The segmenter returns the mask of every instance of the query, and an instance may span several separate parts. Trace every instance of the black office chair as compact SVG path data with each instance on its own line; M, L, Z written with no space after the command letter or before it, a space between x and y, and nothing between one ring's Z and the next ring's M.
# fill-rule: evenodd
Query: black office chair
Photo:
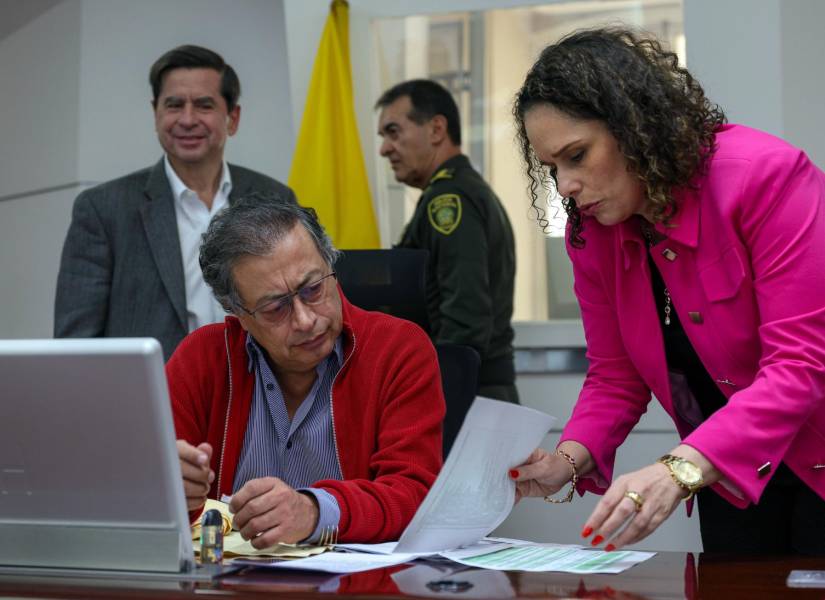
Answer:
M338 280L348 300L353 304L363 309L379 311L412 321L422 327L425 331L429 331L426 301L426 268L429 254L427 250L399 248L376 250L346 250L335 265Z
M476 395L480 361L480 357L477 351L471 347L463 345L444 343L440 343L436 345L446 406L443 435L443 449L445 460L448 455L468 411Z
M338 280L346 296L352 304L367 310L376 310L415 322L425 330L429 332L429 321L427 316L425 274L429 254L427 250L394 248L387 250L346 250L335 266ZM459 431L465 416L476 394L480 357L474 349L468 346L452 344L436 344L444 395L447 407L444 425L443 448L446 457Z

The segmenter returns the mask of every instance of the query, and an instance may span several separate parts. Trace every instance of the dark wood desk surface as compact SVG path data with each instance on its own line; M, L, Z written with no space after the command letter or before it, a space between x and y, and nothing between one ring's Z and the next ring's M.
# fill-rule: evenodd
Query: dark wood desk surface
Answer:
M616 600L667 599L825 599L825 589L794 589L786 587L785 580L791 569L825 569L825 558L784 558L728 557L663 551L650 560L619 575L592 575L584 576L556 573L502 572L474 569L444 574L428 563L417 563L344 576L292 572L254 571L204 584L169 582L100 581L47 578L31 579L0 576L0 595L30 598L127 598L136 599L179 598L206 595L234 598L260 598L263 594L277 598L317 598L335 596L353 598L600 598Z

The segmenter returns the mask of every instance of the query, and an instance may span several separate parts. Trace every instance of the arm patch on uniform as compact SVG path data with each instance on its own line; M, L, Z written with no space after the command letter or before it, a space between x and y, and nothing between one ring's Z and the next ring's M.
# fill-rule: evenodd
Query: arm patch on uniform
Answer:
M440 233L447 235L451 234L458 226L460 222L462 214L462 207L460 197L455 194L442 194L430 200L427 206L427 213L429 221L433 228Z

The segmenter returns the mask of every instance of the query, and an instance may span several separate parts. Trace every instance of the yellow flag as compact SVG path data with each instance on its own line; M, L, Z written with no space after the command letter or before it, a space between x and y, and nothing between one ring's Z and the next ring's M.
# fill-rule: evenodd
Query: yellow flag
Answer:
M355 117L349 49L349 8L346 0L333 0L320 43L313 70L300 130L288 182L296 194L300 203L315 208L321 222L337 247L347 249L361 249L378 248L380 243Z

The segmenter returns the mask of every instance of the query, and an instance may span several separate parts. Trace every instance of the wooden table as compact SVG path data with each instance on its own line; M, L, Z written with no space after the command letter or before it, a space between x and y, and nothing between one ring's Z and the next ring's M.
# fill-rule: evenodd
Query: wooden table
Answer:
M190 598L199 595L233 598L259 598L263 596L304 599L336 596L350 598L598 598L617 600L670 599L825 599L825 589L795 589L786 587L785 580L791 569L825 569L825 558L793 557L775 558L699 555L663 551L650 560L618 575L592 575L584 576L556 573L502 572L476 569L468 569L450 573L439 572L437 566L427 563L417 563L343 576L310 573L255 570L228 576L210 583L112 581L50 578L0 577L0 595L30 598Z

